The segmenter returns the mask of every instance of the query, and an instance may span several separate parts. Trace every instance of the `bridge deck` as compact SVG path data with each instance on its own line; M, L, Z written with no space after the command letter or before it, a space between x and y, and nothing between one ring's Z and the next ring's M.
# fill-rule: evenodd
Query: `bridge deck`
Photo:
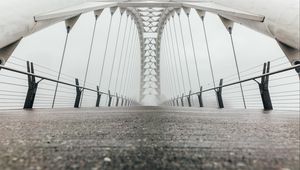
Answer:
M294 169L299 169L299 112L274 111L268 114L264 114L258 110L224 110L187 108L149 107L132 107L134 108L66 109L21 111L0 111L0 169L94 169L198 169L202 168L209 169L279 169L283 168Z

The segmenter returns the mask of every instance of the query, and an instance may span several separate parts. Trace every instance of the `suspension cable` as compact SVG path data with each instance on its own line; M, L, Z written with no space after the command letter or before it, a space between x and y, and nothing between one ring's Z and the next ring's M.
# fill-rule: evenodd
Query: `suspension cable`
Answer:
M181 60L179 48L177 35L177 31L176 30L174 17L172 17L173 23L173 27L175 35L176 44L178 55L180 69L181 73L183 88L184 88L184 92L186 92L186 90L183 71Z
M140 39L138 41L138 58L137 71L138 69L137 76L137 89L141 89L141 83L142 85L141 79L142 75L141 77L142 68L141 70L142 53L142 47ZM141 90L137 90L137 100L142 100L141 97Z
M169 54L170 56L169 52L170 48L168 46L167 39L167 35L165 31L164 34L164 43L165 55L165 59L166 67L168 68L169 72L168 78L169 77L171 81L171 83L173 86L173 92L171 92L175 94L174 95L178 93L177 84L175 78L174 73L169 62L169 57L170 59Z
M170 42L168 31L167 27L166 30L166 39L167 43L166 43L168 47L169 51L169 60L168 64L170 64L170 66L172 70L174 70L174 67L171 67L172 66L174 66L172 60L173 62L171 55L172 57L172 52L171 52L172 50L169 42ZM174 82L178 84L175 85L179 88L176 88L178 92L179 95L181 93L180 89L180 85L178 71L176 66L175 64L176 69L175 67L175 73L174 71L172 71L174 79ZM176 77L177 75L177 80L176 82ZM175 56L175 53L174 54ZM176 73L176 76L175 75Z
M128 63L128 60L125 59L127 59L128 51L130 51L130 50L132 43L129 43L133 41L134 37L134 32L135 26L131 32L131 28L130 31L130 33L128 39L126 51L124 56L124 60L122 70L121 79L119 89L120 94L121 92L122 86L124 79L124 74L126 66L127 66L126 63ZM132 23L133 25L133 22Z
M179 94L184 91L184 88L182 92L181 90L180 81L179 74L180 74L178 70L178 64L175 56L176 56L175 48L174 44L173 37L171 30L171 24L169 21L169 27L168 25L169 30L169 34L167 35L170 35L172 47L173 52L174 56L174 62L176 70L177 80L178 80ZM168 33L168 30L167 31Z
M209 47L207 35L206 28L204 20L204 19L203 15L201 18L202 21L202 25L204 33L206 45L208 57L209 59L209 61L211 73L212 78L214 87L216 87L215 78L213 69L211 55Z
M183 45L185 59L185 63L187 71L189 83L189 87L191 91L192 89L191 84L191 80L190 76L188 63L187 56L186 48L183 34L182 24L181 19L179 14L178 16L180 27L181 36Z
M112 67L111 68L110 75L109 79L108 90L110 90L111 83L113 74L114 67L116 58L116 53L119 40L120 30L122 24L121 23L123 15L121 14L119 21L119 24L117 33L117 37L116 39L114 52L113 57Z
M125 69L126 71L129 64L129 59L127 59L127 62L124 62L124 65L122 73L121 81L119 90L121 94L123 94L122 91L122 85L126 79L124 80L125 77L124 76ZM136 36L136 34L134 34L135 31L136 29L136 27L134 27L134 31L133 32L134 35L132 36L131 41L129 42L130 44L130 47L128 51L126 52L125 57L126 59L128 55L128 57L130 57L130 53L131 53L133 47L133 43L131 43L130 42L132 42L135 40ZM129 50L129 54L128 52Z
M122 57L122 56L124 49L126 36L128 27L128 21L129 17L127 15L125 30L123 37L122 47L121 48L120 59L118 67L116 80L114 89L116 93L117 89L117 84L120 72L121 64L123 61L124 57ZM132 23L131 21L130 27L129 31L130 30L131 33L131 29ZM129 33L128 35L128 43L129 41Z
M69 26L67 29L67 32L64 45L62 57L61 59L60 66L58 74L57 80L60 81L61 73L64 60L65 56L66 49L68 42L70 30ZM56 98L58 87L59 84L57 82L56 85L53 99L52 104L52 108L54 108Z
M98 17L96 14L95 18L93 30L91 43L90 46L88 60L85 72L85 74L83 86L85 89L87 78L87 77L89 69L90 61L92 52L93 46L95 35L96 30L97 26ZM81 94L81 98L80 105L81 106L83 101L84 93L85 90L83 89Z
M131 79L133 71L134 59L136 50L133 50L136 48L133 48L132 53L130 56L132 57L130 59L131 61L128 68L127 72L127 76L124 86L124 95L125 93L127 97L129 97L129 93L127 93L128 91L128 87L131 82L132 84ZM136 44L136 40L135 43L133 44Z
M164 59L167 71L169 72L169 77L166 73L166 76L169 81L171 87L170 91L170 95L172 98L172 93L176 94L177 92L175 88L175 83L173 81L171 74L170 68L167 61L167 59L168 61L167 56L168 58L167 51L165 43L166 45L166 40L164 37L163 41L164 39L164 47L163 45L164 49L163 47L164 51L164 55L165 55Z
M139 71L139 66L140 62L139 61L140 57L139 52L140 54L140 42L138 38L136 53L135 55L136 59L136 62L134 66L135 70L136 70L132 80L133 86L133 88L135 84L136 86L137 87L133 89L139 89L139 73L138 69ZM138 96L138 94L139 90L136 90L136 94L137 92L136 96Z
M197 78L199 87L200 90L201 87L200 78L198 66L196 57L195 48L194 42L192 34L191 25L189 14L187 14L188 22L189 30L191 41L193 52L194 61L196 69L197 74Z
M104 56L101 69L100 75L99 88L101 88L102 81L104 68L105 65L107 52L109 40L110 38L111 27L112 23L113 15L112 13L111 16L108 29L108 35L106 41L106 45L104 53Z
M129 68L130 70L128 74L129 74L129 78L128 79L129 81L125 84L126 86L125 90L126 89L124 93L127 92L128 92L128 88L130 87L129 84L133 85L131 84L133 83L132 79L133 81L134 66L134 61L136 60L134 60L136 56L137 52L137 50L135 49L132 55L132 61L130 65L131 65ZM137 45L137 43L135 40L135 45ZM129 93L127 95L129 98Z
M170 51L169 45L167 39L167 35L165 32L165 43L166 59L166 63L169 69L169 73L171 74L169 74L171 81L172 79L172 83L174 86L174 94L175 96L178 92L179 91L177 87L175 75L172 69L170 62L170 53L169 49Z
M231 43L234 56L235 63L238 76L239 81L241 81L240 71L239 68L237 60L236 52L233 39L232 34L232 28L230 28L229 31ZM245 99L243 87L241 82L240 84L240 87L243 100L244 107L245 109L247 108Z
M137 36L135 35L137 35L135 32L134 39L134 40L132 44L130 52L128 56L129 57L127 67L125 76L125 80L123 88L122 94L125 94L125 90L127 89L125 89L128 82L128 77L130 69L130 66L133 61L134 45L137 41Z
M166 67L164 65L164 64L163 60L164 61L163 57L164 55L164 50L162 46L163 44L162 34L161 36L160 49L160 64L161 80L162 80L161 85L161 95L164 91L166 94L165 94L166 96L168 92L169 94L170 87L169 89L165 87L168 85L166 85L168 82L168 76L165 76L164 71L161 70Z

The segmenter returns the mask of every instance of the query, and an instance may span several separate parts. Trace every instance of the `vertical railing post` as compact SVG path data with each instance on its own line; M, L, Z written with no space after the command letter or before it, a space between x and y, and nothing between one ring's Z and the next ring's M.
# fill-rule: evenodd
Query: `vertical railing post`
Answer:
M100 107L101 95L100 90L98 85L97 88L97 94L96 107Z
M124 99L122 95L121 100L122 98L121 103L122 108L124 105Z
M203 88L201 85L200 89L200 93L198 95L199 105L200 107L204 107L203 103L202 94Z
M75 81L76 87L76 97L75 101L74 108L79 108L79 107L81 96L82 91L79 86L79 81L76 77Z
M125 101L124 107L125 106L126 108L128 104L128 100L126 96Z
M184 107L184 94L182 94L181 101L182 107Z
M190 90L188 97L187 95L188 106L191 107L192 107L191 98L191 92Z
M173 98L172 101L172 106L175 107L176 106L175 102L175 98Z
M119 99L120 99L117 93L116 95L116 107L118 107L119 103Z
M219 86L216 90L217 99L219 107L220 108L224 108L224 105L222 97L222 93L223 79L221 79L219 85Z
M179 107L180 106L179 101L178 97L179 98L178 96L176 99L176 103L177 105L175 106Z
M300 80L300 67L298 67L295 69L298 74ZM300 61L296 61L295 60L294 65L300 65Z
M108 103L108 107L111 107L112 98L110 90L108 90L108 95L109 99Z
M28 75L28 89L25 102L23 108L26 109L32 109L33 107L34 102L39 82L36 83L36 81L35 76L31 75ZM34 74L34 67L32 62L27 61L27 72L33 74Z
M261 83L258 82L259 87L260 91L261 97L263 104L265 110L273 110L272 102L271 99L269 89L269 76L263 76L261 79ZM266 63L264 63L263 72L263 74L266 74L270 72L270 62Z
M130 99L129 106L132 106L132 99Z

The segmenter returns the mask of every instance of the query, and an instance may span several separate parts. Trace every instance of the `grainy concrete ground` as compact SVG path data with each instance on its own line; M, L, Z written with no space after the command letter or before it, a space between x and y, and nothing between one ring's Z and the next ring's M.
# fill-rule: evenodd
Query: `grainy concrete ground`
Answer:
M173 169L283 169L297 170L300 168L299 161L300 148L299 123L299 112L292 112L276 111L265 113L259 110L227 110L188 108L150 107L133 107L129 108L72 109L38 110L26 111L20 110L0 111L0 169L94 169Z

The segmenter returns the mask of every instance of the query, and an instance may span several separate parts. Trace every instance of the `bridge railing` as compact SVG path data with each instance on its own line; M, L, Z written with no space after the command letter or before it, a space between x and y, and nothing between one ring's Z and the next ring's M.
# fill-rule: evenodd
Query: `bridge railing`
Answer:
M255 90L259 91L259 94L262 105L265 110L273 110L273 101L275 101L274 104L279 104L275 98L282 97L294 97L292 98L284 98L280 102L285 104L289 108L293 110L300 110L299 102L300 100L300 90L290 89L285 88L280 92L276 92L276 95L271 95L270 87L277 87L294 84L300 88L300 81L294 82L287 82L280 81L284 83L268 86L271 81L282 80L282 79L291 77L291 75L283 77L276 78L272 80L269 80L271 76L282 74L291 71L296 72L293 70L300 70L300 64L296 65L286 68L280 69L276 71L270 71L271 67L270 62L268 62L263 64L263 74L244 79L240 81L237 81L229 83L225 83L224 79L220 79L218 87L214 87L205 89L202 86L199 92L190 92L190 94L184 94L181 96L172 99L164 103L164 104L172 106L180 106L184 107L185 106L190 107L194 106L205 107L206 103L204 101L204 94L209 93L215 93L216 100L218 108L226 108L225 102L226 98L223 97L223 91L230 87L234 87L243 83L244 87L249 86L251 82L255 82L258 86L254 89L251 89L252 91ZM254 102L250 96L250 99L245 101L248 105ZM242 99L236 96L236 101L242 102ZM256 105L259 101L255 101ZM300 80L300 75L298 75L298 76ZM293 103L294 101L299 103ZM275 99L272 101L273 97ZM237 91L238 93L241 91ZM249 95L246 96L249 97ZM257 98L254 99L257 100Z
M55 106L62 106L73 105L74 108L78 108L81 107L82 100L83 96L82 92L84 91L87 93L83 95L88 98L93 98L96 107L100 107L102 99L103 101L106 96L106 102L102 102L106 106L110 107L129 106L137 104L134 100L128 99L128 98L116 95L110 93L110 91L106 92L100 91L99 87L98 85L95 89L81 86L79 79L75 78L73 79L74 83L70 83L71 80L72 79L68 78L69 81L62 81L52 78L56 76L48 76L37 74L35 72L34 63L27 61L25 69L28 71L0 65L0 70L12 73L15 75L9 74L1 74L1 77L9 78L10 81L3 79L1 79L5 81L1 82L2 87L0 90L0 99L2 104L0 108L11 109L15 109L22 104L24 109L31 109L35 107L35 102L39 102L38 108L48 108L52 102L54 103L53 99L54 95L50 93L54 92L54 89L50 88L58 84L60 85L62 90L58 92L66 94L65 96L60 96L58 97L61 101L55 103ZM16 63L14 65L24 68L24 66ZM44 72L47 75L51 75L50 73ZM27 79L23 77L21 76L27 76ZM40 89L43 93L39 93ZM23 91L17 90L15 89L20 89Z

